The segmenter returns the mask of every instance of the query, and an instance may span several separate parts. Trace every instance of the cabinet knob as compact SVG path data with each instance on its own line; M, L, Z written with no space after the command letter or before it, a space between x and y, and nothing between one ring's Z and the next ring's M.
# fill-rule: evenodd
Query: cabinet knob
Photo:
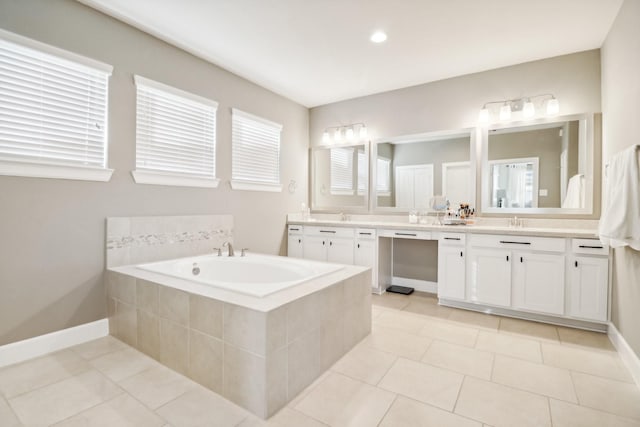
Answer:
M576 259L575 264L576 269L578 266L578 262Z
M360 244L358 242L357 247L358 248L360 248Z
M332 241L331 240L329 244L330 244L331 247L332 245Z
M301 239L298 239L298 242L301 243Z
M506 256L506 260L508 263L509 259L509 255Z
M461 257L463 257L463 251L461 251L460 254Z
M523 257L520 257L520 262L523 263Z
M322 241L322 245L325 245L325 241Z

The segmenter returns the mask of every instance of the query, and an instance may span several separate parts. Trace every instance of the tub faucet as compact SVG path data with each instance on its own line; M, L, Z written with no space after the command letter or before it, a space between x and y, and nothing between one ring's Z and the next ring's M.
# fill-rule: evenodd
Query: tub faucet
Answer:
M224 241L223 247L227 247L228 249L228 255L229 257L233 257L235 256L233 247L231 242L227 241L225 243Z

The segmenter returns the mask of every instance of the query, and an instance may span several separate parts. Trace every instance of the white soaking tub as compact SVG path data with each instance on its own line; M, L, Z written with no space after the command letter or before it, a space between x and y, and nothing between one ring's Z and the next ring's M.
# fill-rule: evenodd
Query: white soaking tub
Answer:
M251 253L244 256L237 255L233 257L226 256L208 255L142 264L136 267L140 269L206 285L256 297L263 297L339 270L344 269L342 265L323 263L313 261Z

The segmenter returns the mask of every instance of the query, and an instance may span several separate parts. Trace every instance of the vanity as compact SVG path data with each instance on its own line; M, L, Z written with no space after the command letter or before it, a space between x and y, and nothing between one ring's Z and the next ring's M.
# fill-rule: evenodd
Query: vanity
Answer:
M609 248L598 240L596 233L600 195L600 153L601 115L579 114L496 124L488 126L381 138L338 145L316 146L311 149L311 194L312 218L291 214L288 221L288 255L318 260L372 267L372 292L382 294L389 285L401 285L436 294L443 305L601 331L606 331L609 311ZM436 195L444 196L452 208L464 203L476 208L477 216L472 226L444 226L437 223L430 201ZM417 223L408 223L409 213Z

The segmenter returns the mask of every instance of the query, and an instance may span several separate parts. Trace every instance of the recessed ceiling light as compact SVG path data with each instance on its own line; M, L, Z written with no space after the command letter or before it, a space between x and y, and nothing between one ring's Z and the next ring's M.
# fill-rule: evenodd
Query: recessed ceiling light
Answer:
M371 35L370 40L375 43L381 43L387 40L387 34L382 31L376 31Z

